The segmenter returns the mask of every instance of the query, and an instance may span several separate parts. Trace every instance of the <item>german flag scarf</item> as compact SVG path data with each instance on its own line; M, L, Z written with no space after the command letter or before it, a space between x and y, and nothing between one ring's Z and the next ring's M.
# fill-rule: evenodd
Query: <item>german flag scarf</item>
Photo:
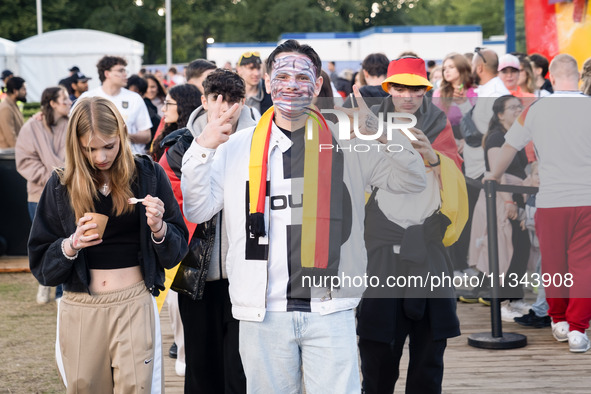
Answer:
M342 229L343 167L343 153L335 150L337 145L323 116L314 109L310 109L309 117L306 123L303 202L300 251L302 272L309 275L338 275ZM256 237L266 236L265 223L264 221L270 137L272 133L274 108L272 107L264 113L255 129L252 140L249 167L249 215L248 222L251 233ZM331 146L335 149L324 148Z

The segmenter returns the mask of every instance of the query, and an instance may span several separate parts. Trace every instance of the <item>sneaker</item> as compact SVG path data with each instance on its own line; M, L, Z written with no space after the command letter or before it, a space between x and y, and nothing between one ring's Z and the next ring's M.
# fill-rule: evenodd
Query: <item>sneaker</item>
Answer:
M528 313L529 314L525 314L520 317L517 317L513 320L517 323L523 326L533 326L533 319L537 317L532 309L530 309Z
M454 278L457 277L461 277L459 278L463 277L464 273L462 271L458 270L454 270L453 272Z
M47 286L39 285L37 294L36 298L36 302L39 304L45 304L49 302L50 301L50 297L51 287Z
M175 371L178 376L182 377L186 376L185 375L186 364L183 362L177 359L175 362Z
M516 317L521 317L522 315L520 312L515 310L510 307L508 302L506 301L505 301L501 303L501 320L505 322L514 322Z
M538 317L531 308L528 313L520 317L514 319L515 322L523 326L528 326L536 328L550 327L551 323L551 318L548 316Z
M523 314L527 314L533 305L527 303L522 299L518 299L520 300L511 301L509 304L511 308L520 312Z
M591 346L588 336L584 333L575 330L568 333L569 351L577 353L583 353L589 350Z
M555 339L560 342L564 342L569 340L568 333L569 335L569 326L568 322L564 321L563 321L556 323L552 322L551 325L552 329L552 333Z
M539 318L536 314L536 318L534 319L533 326L535 328L541 328L550 327L552 321L549 315L548 317L547 315Z
M176 359L177 357L177 353L178 351L176 343L173 343L170 348L169 351L169 357L173 359Z

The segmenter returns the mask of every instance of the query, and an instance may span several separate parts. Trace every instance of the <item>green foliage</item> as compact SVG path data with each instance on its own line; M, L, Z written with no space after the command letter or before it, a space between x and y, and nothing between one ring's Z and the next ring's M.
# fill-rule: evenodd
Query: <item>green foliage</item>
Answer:
M0 37L15 41L21 40L36 34L37 30L36 23L35 2L28 0L10 0L0 2Z
M34 102L32 103L25 103L23 110L23 116L25 119L25 121L29 119L31 116L40 111L40 103Z

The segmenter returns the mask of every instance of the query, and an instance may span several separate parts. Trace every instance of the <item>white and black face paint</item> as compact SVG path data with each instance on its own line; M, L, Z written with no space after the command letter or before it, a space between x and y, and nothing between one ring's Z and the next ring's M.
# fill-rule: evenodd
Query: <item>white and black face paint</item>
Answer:
M271 95L275 108L280 115L287 119L294 120L308 112L306 108L311 105L315 90L316 76L316 68L310 59L306 56L302 54L290 53L274 60L271 76Z

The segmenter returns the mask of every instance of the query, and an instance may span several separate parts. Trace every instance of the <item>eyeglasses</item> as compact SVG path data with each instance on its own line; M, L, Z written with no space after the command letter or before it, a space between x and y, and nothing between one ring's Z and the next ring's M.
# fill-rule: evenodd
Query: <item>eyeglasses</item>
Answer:
M481 52L482 51L486 49L482 47L476 47L474 51L476 54L476 55L480 56L484 63L487 63L485 58Z
M119 73L123 74L127 74L127 72L128 72L126 68L118 68L120 69L110 70L110 71Z
M165 108L169 106L175 106L178 104L176 103L171 102L167 101L164 101L163 109L164 108Z
M513 105L506 107L505 110L509 110L513 111L518 110L520 111L523 110L523 106L521 105Z
M503 69L500 72L504 74L510 74L519 73L521 70L511 67L507 67Z
M237 64L240 66L243 60L253 58L251 57L256 57L260 59L260 54L258 51L255 51L251 52L246 52L241 55Z

